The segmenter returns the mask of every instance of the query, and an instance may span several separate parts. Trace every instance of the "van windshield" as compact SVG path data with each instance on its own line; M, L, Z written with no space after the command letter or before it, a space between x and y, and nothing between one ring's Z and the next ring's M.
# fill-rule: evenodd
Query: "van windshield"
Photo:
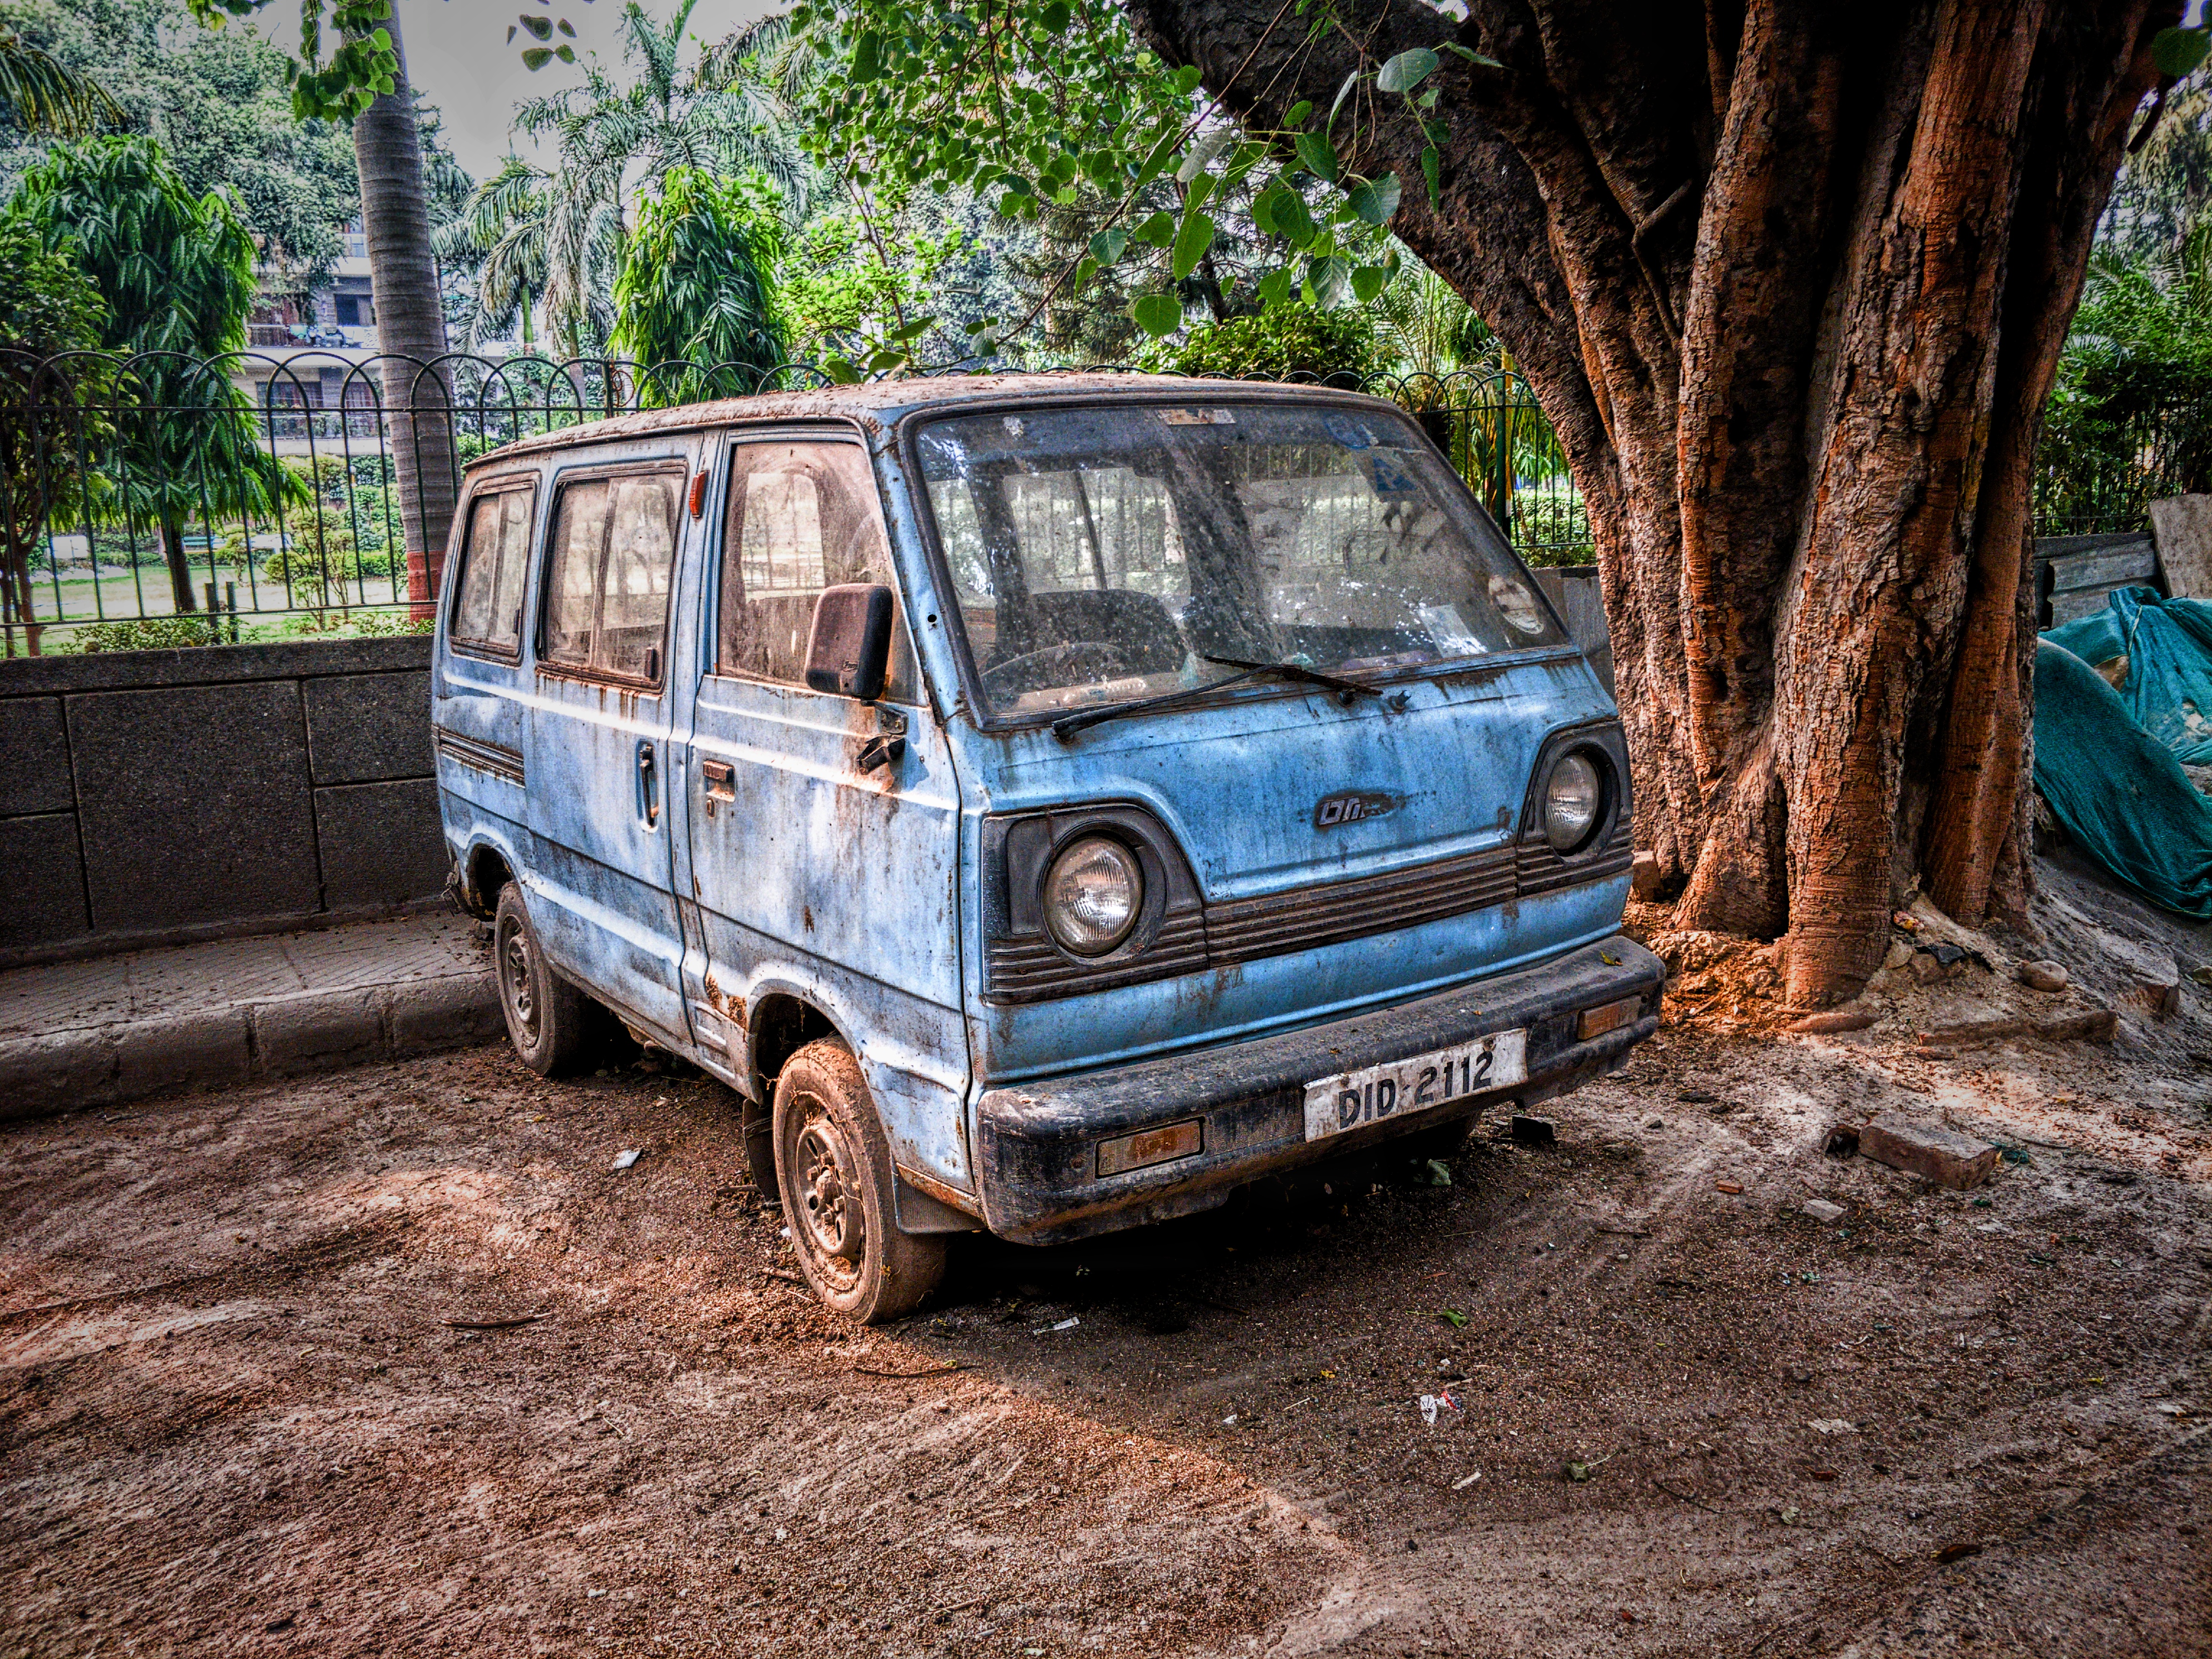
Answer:
M917 444L933 515L988 714L1014 717L1145 698L1226 680L1242 671L1209 659L1280 663L1352 677L1461 664L1488 654L1563 644L1565 639L1511 550L1416 428L1394 412L1285 403L1200 406L1127 404L939 419L921 428Z

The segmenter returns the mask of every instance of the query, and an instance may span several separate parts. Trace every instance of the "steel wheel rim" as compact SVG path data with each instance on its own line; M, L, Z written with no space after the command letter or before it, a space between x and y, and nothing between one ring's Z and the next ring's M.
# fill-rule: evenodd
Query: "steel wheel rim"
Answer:
M818 1100L809 1097L801 1102L804 1115L792 1140L789 1166L793 1192L793 1233L815 1264L842 1287L857 1280L866 1249L865 1208L854 1173L854 1162L838 1125Z
M510 1011L518 1026L534 1040L537 1034L537 1013L528 942L520 927L507 931L501 953L501 978Z

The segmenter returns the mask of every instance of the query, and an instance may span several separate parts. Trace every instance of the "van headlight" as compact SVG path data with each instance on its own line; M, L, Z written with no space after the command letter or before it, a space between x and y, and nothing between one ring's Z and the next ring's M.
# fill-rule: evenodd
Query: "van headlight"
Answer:
M1063 849L1048 867L1042 886L1043 915L1053 937L1066 950L1080 956L1097 956L1111 951L1127 937L1139 915L1144 896L1142 872L1135 854L1117 841L1096 836L1079 838Z
M1554 764L1546 782L1543 797L1543 826L1549 844L1561 854L1571 853L1589 838L1603 805L1602 781L1596 766L1582 752L1565 754Z

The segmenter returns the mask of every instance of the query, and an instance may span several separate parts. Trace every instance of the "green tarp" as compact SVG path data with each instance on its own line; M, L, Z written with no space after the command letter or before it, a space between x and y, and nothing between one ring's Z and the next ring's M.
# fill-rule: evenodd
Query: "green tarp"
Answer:
M2104 611L2046 632L2043 637L2095 666L2124 656L2128 667L2118 692L2136 723L2185 764L2212 764L2212 605L2187 599L2162 599L2148 588L2116 591Z
M2069 634L2096 651L2110 640L2081 634L2098 617L2043 635L2035 660L2034 782L2074 841L2108 871L2165 908L2197 920L2212 919L2212 799L2197 791L2171 749L2153 738L2123 697L2081 656L2054 641ZM2137 619L2151 607L2132 606Z

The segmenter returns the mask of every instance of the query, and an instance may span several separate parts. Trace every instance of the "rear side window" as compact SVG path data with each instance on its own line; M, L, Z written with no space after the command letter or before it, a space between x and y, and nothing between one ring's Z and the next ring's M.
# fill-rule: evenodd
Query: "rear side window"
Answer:
M450 636L462 647L512 657L519 652L525 572L537 489L532 483L478 495L471 503L462 552L462 566Z
M548 560L542 661L613 678L658 682L674 562L682 475L673 470L578 481L562 487L556 501Z
M864 451L858 445L830 443L743 444L735 451L722 562L718 672L802 685L816 601L825 586L860 582L896 587L887 550L876 488ZM895 702L914 702L915 678L903 621L894 625L892 655L884 696Z

